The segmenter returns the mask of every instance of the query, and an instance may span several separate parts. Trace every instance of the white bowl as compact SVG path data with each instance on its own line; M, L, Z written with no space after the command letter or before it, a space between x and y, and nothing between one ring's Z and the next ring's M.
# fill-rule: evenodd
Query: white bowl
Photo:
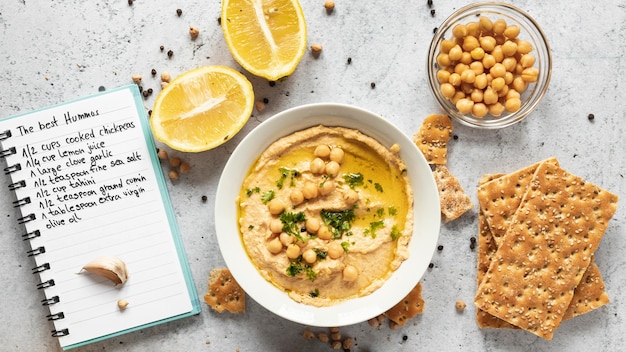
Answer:
M407 135L382 117L356 107L337 104L312 104L289 109L266 120L248 134L237 147L228 161L220 178L215 201L215 218L217 237L222 256L235 279L250 297L270 311L286 319L306 325L321 327L343 326L363 322L388 310L405 297L421 278L429 265L437 243L440 225L440 211L438 191L430 168L422 154ZM341 126L359 130L389 147L396 142L400 147L400 155L407 167L415 199L413 209L415 217L413 233L409 246L410 256L391 276L383 286L369 295L343 301L333 306L317 307L295 302L283 291L264 279L250 260L242 242L238 226L237 198L245 176L262 151L279 138L297 131L320 124L328 126Z

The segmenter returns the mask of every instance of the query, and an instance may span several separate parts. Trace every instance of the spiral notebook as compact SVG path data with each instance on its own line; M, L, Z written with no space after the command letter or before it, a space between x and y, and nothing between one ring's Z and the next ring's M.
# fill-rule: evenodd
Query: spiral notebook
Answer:
M69 349L154 325L199 313L200 307L160 165L141 95L136 85L130 85L36 111L0 120L0 158L6 159L5 172L12 179L9 187L16 195L15 205L22 212L18 222L24 225L23 239L30 242L30 250L25 254L34 260L33 274L39 275L40 282L34 290L43 290L46 296L41 304L48 306L50 314L43 318L53 322L52 336L57 337L63 349ZM129 278L123 285L117 285L107 279L80 269L86 264L100 256L116 256L126 263ZM117 300L126 300L129 304L124 310L118 307Z

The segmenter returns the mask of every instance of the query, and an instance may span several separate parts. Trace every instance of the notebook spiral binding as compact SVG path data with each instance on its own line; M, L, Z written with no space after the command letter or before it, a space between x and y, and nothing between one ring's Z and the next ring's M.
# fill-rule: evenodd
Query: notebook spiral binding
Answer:
M0 158L7 157L5 156L16 154L16 149L15 147L11 147L11 148L1 151L0 152Z
M0 133L0 141L10 138L12 135L10 130L6 130Z
M30 232L29 232L22 235L24 241L25 240L30 240L41 236L41 234L39 230L35 230Z
M53 297L46 299L41 300L41 302L43 306L47 306L55 304L60 302L60 300L59 296L53 296Z
M21 170L21 164L14 164L16 165L9 166L5 168L4 169L5 174L7 175Z
M49 263L45 263L43 264L38 266L32 269L33 274L35 274L43 272L50 269L50 265Z
M24 198L23 198L13 202L14 207L20 207L24 205L32 203L31 202L30 197L26 197Z
M16 182L9 185L8 187L10 191L13 191L17 189L26 187L26 182L23 180Z
M63 329L59 330L52 330L52 337L60 337L64 336L69 335L69 330L67 329Z

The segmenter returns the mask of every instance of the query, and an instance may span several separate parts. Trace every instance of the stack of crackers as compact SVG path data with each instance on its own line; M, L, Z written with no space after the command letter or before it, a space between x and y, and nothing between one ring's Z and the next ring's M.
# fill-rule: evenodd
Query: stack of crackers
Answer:
M448 142L452 135L453 127L451 120L447 115L437 114L432 114L425 118L419 130L413 137L414 142L425 157L432 169L434 178L438 188L442 218L446 222L454 220L458 218L473 207L473 205L468 195L464 191L458 179L451 173L447 167L447 148Z
M549 341L562 321L589 312L609 302L598 266L594 262L594 254L617 207L617 196L564 170L555 158L551 158L506 175L485 175L479 184L478 199L480 206L479 218L478 287L474 302L477 307L477 324L483 328L517 328L526 330Z

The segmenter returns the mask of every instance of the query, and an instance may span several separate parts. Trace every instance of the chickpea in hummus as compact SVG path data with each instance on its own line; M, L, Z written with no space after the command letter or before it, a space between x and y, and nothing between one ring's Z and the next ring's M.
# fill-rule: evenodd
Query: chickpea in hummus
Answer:
M316 126L291 134L276 141L262 153L245 178L238 200L240 233L248 255L264 278L285 291L296 301L315 306L329 306L346 299L367 295L378 289L409 255L408 248L413 226L413 195L404 163L399 157L397 144L388 149L374 139L356 130L340 127Z

